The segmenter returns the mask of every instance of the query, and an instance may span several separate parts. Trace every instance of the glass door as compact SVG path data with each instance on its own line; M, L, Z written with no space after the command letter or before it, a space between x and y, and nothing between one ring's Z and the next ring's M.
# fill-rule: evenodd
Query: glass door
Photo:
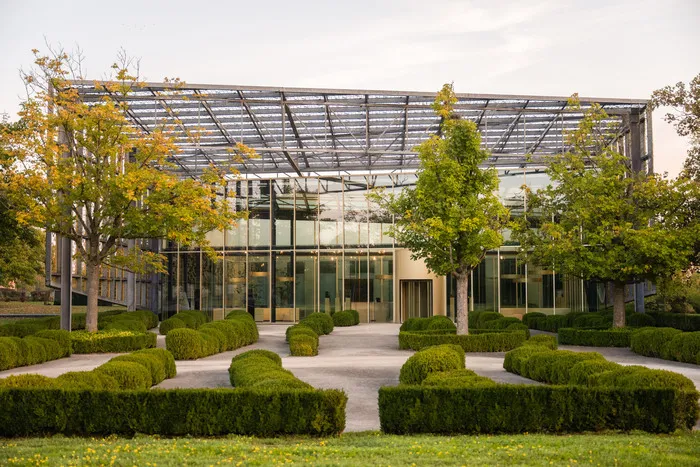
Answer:
M432 316L432 280L400 280L401 300L401 310L402 322L409 318L428 317Z

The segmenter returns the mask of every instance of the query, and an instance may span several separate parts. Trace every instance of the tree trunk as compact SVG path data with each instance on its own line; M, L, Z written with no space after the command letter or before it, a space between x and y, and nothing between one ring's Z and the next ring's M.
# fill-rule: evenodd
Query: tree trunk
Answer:
M613 326L616 328L620 328L625 326L625 305L624 301L625 295L625 282L614 282L613 287Z
M87 301L86 324L86 330L90 332L97 332L98 308L99 280L99 264L94 264L86 263L87 275Z
M456 302L457 334L464 335L468 335L468 297L469 273L464 273L456 275L457 300Z

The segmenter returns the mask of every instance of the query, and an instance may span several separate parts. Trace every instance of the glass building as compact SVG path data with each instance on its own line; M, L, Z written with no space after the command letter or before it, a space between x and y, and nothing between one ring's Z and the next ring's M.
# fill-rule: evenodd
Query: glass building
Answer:
M248 212L248 217L225 231L208 234L215 256L165 241L143 240L141 245L159 251L167 258L168 274L140 276L112 268L103 268L102 300L158 311L165 317L185 309L205 310L219 320L231 309L247 309L260 322L294 322L313 312L332 312L344 309L358 310L362 322L402 322L405 318L441 314L455 317L455 280L430 274L422 262L411 260L410 253L386 234L394 219L366 197L374 189L397 192L415 183L418 161L415 146L438 131L440 121L431 108L435 93L191 85L174 87L161 83L150 83L127 97L129 119L144 132L166 127L181 149L171 160L182 177L197 177L212 164L233 172L224 195L236 210ZM501 198L514 216L521 215L526 201L524 186L536 189L549 184L544 171L546 158L569 150L564 134L576 128L584 113L568 107L566 97L545 97L460 94L455 112L478 123L483 146L493 154L486 165L498 168ZM519 248L505 231L505 245L489 253L470 280L470 309L499 311L513 317L532 311L556 314L597 308L609 301L605 286L558 274L555 268L540 268L518 261ZM583 110L598 103L610 114L603 124L612 129L609 143L628 156L637 170L653 171L650 108L644 100L581 98ZM58 288L61 275L59 242L51 241L47 258L49 283ZM105 92L91 81L74 81L75 85L87 101L105 98ZM81 265L74 261L71 275L74 292L85 290ZM257 150L260 158L242 159L234 156L237 142Z

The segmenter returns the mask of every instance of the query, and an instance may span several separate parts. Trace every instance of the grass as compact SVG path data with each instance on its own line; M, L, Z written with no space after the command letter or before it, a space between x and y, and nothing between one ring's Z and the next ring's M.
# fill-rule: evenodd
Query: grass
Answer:
M700 458L700 433L681 433L670 435L652 435L638 432L571 435L562 436L533 434L488 436L396 436L368 432L347 434L334 438L285 437L268 439L233 436L218 438L163 438L141 435L133 437L82 438L58 436L45 438L7 439L0 441L0 465L155 465L160 466L201 465L267 465L283 463L301 463L319 465L556 465L671 465L676 466L697 465Z

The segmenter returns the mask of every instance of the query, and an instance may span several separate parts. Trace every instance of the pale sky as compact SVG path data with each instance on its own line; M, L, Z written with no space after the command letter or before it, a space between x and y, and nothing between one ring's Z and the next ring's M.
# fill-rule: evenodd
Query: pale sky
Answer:
M18 71L31 65L31 48L46 50L45 42L71 50L79 45L85 56L86 78L101 79L121 48L141 60L141 78L159 82L165 77L177 77L192 83L436 91L443 83L453 81L457 92L570 96L574 91L585 97L648 98L654 89L690 79L700 73L700 0L466 1L380 1L181 1L121 0L117 2L73 1L0 0L0 111L15 116L24 90ZM663 111L654 112L655 171L676 175L686 157L687 144L662 119Z

